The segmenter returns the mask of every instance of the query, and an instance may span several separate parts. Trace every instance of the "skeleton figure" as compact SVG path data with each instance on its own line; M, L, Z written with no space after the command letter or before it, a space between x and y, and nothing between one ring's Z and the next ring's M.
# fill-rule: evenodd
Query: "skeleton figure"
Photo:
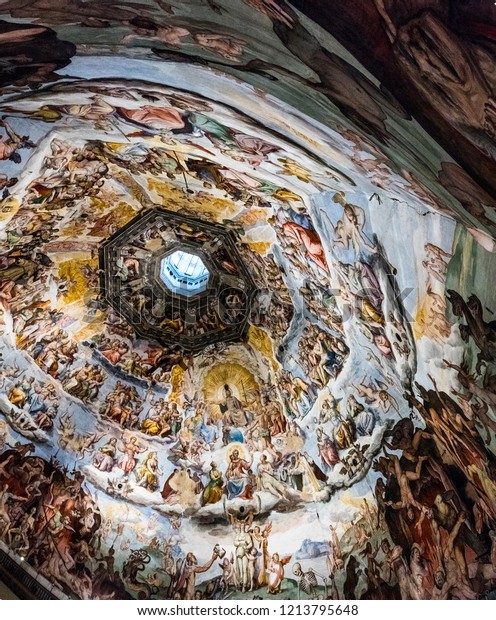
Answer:
M303 591L306 595L314 597L315 592L318 585L318 581L317 576L313 568L309 568L307 571L303 571L300 563L298 562L293 565L293 574L299 578L298 585L299 592Z

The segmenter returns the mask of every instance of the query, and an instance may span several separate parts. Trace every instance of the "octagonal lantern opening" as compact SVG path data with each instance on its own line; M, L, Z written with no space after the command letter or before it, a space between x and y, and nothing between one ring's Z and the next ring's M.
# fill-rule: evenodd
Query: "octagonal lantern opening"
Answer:
M177 250L162 259L160 269L160 279L173 293L189 297L203 293L207 289L210 273L199 255L181 250Z
M131 325L138 336L160 342L167 346L193 352L199 351L214 343L240 340L246 336L250 309L250 301L255 293L255 285L238 248L234 234L219 225L199 220L157 207L139 214L109 238L100 248L101 288L107 302L119 315ZM122 264L126 265L127 270L122 270Z

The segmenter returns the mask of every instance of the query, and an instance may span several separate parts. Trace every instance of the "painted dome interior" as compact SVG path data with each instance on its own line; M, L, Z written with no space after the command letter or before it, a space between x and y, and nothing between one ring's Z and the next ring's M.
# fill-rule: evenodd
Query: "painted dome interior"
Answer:
M3 563L36 578L46 597L90 599L435 599L494 598L496 534L496 207L495 10L475 1L375 0L343 3L336 0L160 0L108 1L4 0L0 7L0 551Z

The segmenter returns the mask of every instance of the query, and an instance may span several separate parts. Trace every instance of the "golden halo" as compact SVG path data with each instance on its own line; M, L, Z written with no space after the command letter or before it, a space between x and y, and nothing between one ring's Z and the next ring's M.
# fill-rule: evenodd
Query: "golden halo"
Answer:
M202 390L205 402L208 407L210 417L215 420L221 417L219 405L224 399L224 385L228 384L233 394L245 407L258 399L259 387L253 375L249 370L237 363L222 363L214 366L209 370L205 377Z
M234 450L238 450L240 458L246 460L246 454L244 446L240 443L238 442L230 443L226 451L226 459L229 464L231 455L234 451Z

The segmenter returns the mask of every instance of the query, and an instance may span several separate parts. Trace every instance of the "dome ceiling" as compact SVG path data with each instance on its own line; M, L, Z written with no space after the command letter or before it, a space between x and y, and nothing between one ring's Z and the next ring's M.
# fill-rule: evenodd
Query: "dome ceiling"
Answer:
M0 538L54 586L57 596L87 598L296 598L302 570L328 576L335 598L476 598L492 589L491 532L495 522L495 291L486 284L494 274L495 206L485 183L442 140L450 128L426 124L422 106L400 101L348 52L341 31L338 40L290 4L273 0L104 3L38 3L3 2L0 26L1 76L0 334L0 486L18 498L0 516ZM444 554L443 539L459 527L456 557ZM319 577L305 597L324 596L327 585ZM379 22L386 25L391 3L380 3ZM394 553L403 554L406 576L394 565ZM483 148L482 140L466 129L462 133ZM441 27L430 16L425 32ZM431 78L443 70L430 64Z
M255 289L254 283L237 250L234 238L222 227L183 216L157 207L135 217L103 244L100 250L101 283L98 300L106 300L117 314L128 322L140 336L161 342L175 349L199 351L207 345L244 338Z

